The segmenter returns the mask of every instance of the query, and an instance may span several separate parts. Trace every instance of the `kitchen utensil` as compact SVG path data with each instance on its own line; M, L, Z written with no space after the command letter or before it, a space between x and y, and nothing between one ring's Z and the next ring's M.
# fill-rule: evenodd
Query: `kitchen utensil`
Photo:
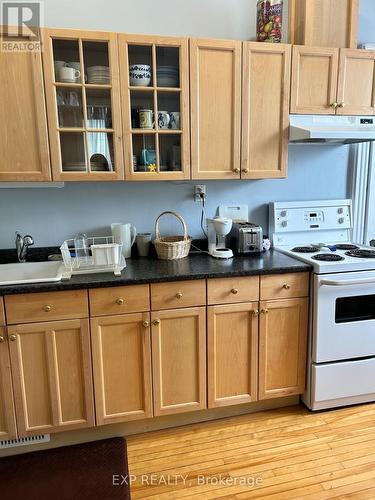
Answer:
M154 120L153 122L154 113L152 110L148 109L143 109L139 110L139 124L140 128L147 129L152 129L154 126Z
M166 260L172 260L184 258L188 255L190 250L192 239L187 233L187 227L185 222L181 215L172 211L165 211L158 216L155 223L155 239L153 242L159 259ZM184 235L182 236L173 236L161 237L159 227L160 218L166 214L175 216L181 223L183 227Z
M172 111L174 112L170 112L170 128L173 129L179 130L180 128L180 112Z
M137 233L136 229L134 225L130 223L111 223L111 230L113 237L122 241L122 255L126 258L131 258L131 248L135 241Z
M57 79L58 77L58 73L60 69L61 68L66 66L68 64L64 61L59 60L55 60L54 63L55 78Z
M233 222L232 229L230 233L231 247L238 253L242 254L255 253L259 253L263 251L263 234L262 227L256 224L251 223L247 222Z
M140 164L144 166L147 166L151 164L155 164L156 162L156 151L152 149L142 149L140 157Z
M76 70L80 71L81 67L81 66L80 62L76 62L72 61L74 62L69 62L67 63L67 67L70 67L75 69ZM81 79L80 77L81 75L77 78L76 79L76 83L79 83Z
M149 253L150 249L151 239L151 233L138 233L136 237L136 243L138 251L140 257L147 257Z
M74 241L75 250L77 258L88 258L89 256L89 250L87 242L87 238L86 234L82 233L79 233L79 234L75 236Z
M131 86L149 86L151 81L151 66L144 64L134 64L129 67L129 81Z
M58 70L58 78L60 82L73 83L74 83L79 79L81 75L80 71L70 67L64 66Z
M91 246L92 255L93 259L93 264L98 266L105 265L112 265L117 266L119 263L121 254L118 251L118 245L114 243L109 243L107 244L95 244Z
M171 119L169 113L166 111L158 111L158 127L161 129L168 129L169 125Z
M92 66L87 68L87 77L88 83L93 84L109 84L110 82L110 68L107 66Z

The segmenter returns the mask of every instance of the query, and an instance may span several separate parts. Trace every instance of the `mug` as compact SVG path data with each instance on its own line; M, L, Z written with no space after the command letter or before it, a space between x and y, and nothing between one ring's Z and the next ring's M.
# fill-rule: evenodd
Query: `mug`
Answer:
M171 119L169 113L166 111L158 111L158 127L161 129L168 129L169 124Z
M137 233L136 229L134 225L130 223L112 223L111 228L112 236L118 241L122 241L122 255L126 258L131 258L131 248L135 241Z
M142 109L140 110L139 111L139 124L140 128L147 129L152 129L154 126L153 116L154 114L152 110L146 109Z
M140 257L147 257L149 253L151 241L151 237L152 237L151 233L138 233L136 237L136 241L138 252Z
M64 61L56 60L55 59L54 64L55 76L57 77L59 69L66 66L68 64Z
M170 125L172 129L180 130L180 112L170 112Z
M79 79L81 75L80 71L70 67L65 66L60 68L58 72L59 80L65 82L74 83Z
M156 162L156 151L153 149L142 149L140 156L140 164L144 166L157 163Z
M81 66L80 62L69 62L68 61L67 66L76 70L80 71L81 67ZM76 77L76 83L79 83L80 81L80 75L77 79Z

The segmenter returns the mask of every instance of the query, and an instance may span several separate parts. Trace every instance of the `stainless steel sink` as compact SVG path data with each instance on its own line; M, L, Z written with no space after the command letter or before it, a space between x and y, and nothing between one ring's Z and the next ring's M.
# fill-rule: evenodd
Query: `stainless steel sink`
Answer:
M0 264L0 286L5 285L50 282L57 282L61 280L64 268L62 262L28 262L26 263Z

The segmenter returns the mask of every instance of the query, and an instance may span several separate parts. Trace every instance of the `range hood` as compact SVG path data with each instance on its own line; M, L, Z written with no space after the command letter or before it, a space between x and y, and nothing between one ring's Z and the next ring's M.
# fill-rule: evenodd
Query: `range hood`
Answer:
M334 115L330 116L312 115L290 115L290 125L289 142L296 144L315 144L313 143L331 145L350 144L371 141L375 141L375 116L338 116Z

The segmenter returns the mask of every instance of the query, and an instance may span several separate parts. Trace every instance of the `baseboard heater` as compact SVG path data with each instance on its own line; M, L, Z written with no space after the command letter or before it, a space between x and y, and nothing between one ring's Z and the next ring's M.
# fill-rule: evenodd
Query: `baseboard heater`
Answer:
M4 440L0 441L0 449L4 449L23 446L49 442L50 440L50 434L47 434L43 435L39 435L21 438L16 439Z

